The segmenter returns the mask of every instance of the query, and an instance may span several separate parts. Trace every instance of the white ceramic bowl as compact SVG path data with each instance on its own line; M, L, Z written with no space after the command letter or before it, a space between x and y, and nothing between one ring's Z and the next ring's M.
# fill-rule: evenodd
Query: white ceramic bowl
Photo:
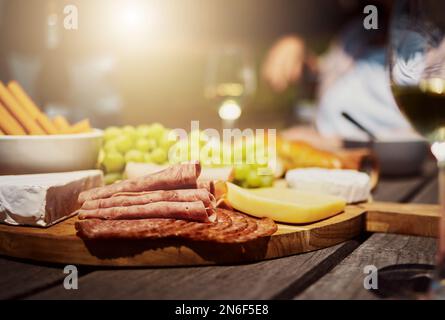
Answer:
M24 174L61 172L92 169L96 166L99 151L102 143L103 131L96 129L89 133L85 133L65 135L20 136L0 136L0 174Z

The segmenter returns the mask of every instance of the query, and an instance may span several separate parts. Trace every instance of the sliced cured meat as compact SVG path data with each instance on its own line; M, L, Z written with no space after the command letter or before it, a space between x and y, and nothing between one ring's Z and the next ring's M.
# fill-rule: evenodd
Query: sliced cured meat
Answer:
M79 219L93 219L116 220L160 218L169 219L178 219L201 222L210 222L209 217L214 214L214 208L206 208L202 201L196 201L194 202L156 202L143 205L138 205L104 208L88 210L79 209Z
M210 241L222 243L241 243L272 235L277 229L276 224L270 219L259 219L248 217L243 214L227 210L217 209L218 222L212 223L206 223L188 222L183 220L165 219L120 220L102 220L96 219L84 220L76 222L76 226L79 236L90 239L141 239L171 237L176 237L200 241Z
M108 198L117 193L126 192L140 192L162 190L189 189L187 188L196 189L197 187L197 180L201 171L201 167L199 163L191 163L189 164L182 164L171 166L164 170L138 178L125 180L121 182L106 186L93 189L83 192L79 196L79 202L83 203L88 200Z
M77 221L75 226L79 236L83 238L92 239L139 239L156 238L171 237L178 228L187 223L187 221L170 219L155 219L133 220L109 220L89 219L87 220Z
M137 205L143 205L158 202L189 202L202 201L205 207L209 207L213 208L217 205L214 196L204 189L184 189L182 190L178 190L139 192L118 193L109 198L93 200L88 200L84 202L81 209L86 210L90 210L103 208L122 207Z
M205 189L213 195L215 195L215 185L214 181L198 181L197 184L198 188L203 189Z
M233 222L230 216L222 210L218 209L216 211L216 223L212 224L192 223L185 225L181 229L177 231L176 236L193 239L199 239L200 235L209 233L212 230L216 232L221 232L228 229L232 227Z
M243 228L234 229L229 232L220 233L218 232L210 232L208 235L208 241L214 241L224 243L224 242L231 243L236 242L241 236L245 236L254 232L255 232L258 226L256 220L248 217L246 215L232 211L230 212L233 223L235 224L239 222L240 225L243 224Z
M230 239L230 243L241 243L250 241L254 240L258 238L270 236L274 234L277 230L277 226L273 220L269 218L257 219L251 218L249 217L250 220L255 220L256 228L254 231L246 233L240 234L239 233L237 237ZM224 242L223 240L218 242Z
M231 221L231 224L225 228L219 228L216 226L209 226L194 233L188 235L188 238L195 240L208 241L212 241L223 242L219 240L225 239L223 240L230 242L230 239L241 233L248 228L249 224L247 220L245 215L232 212L224 210L218 209L216 214L219 215L226 214Z

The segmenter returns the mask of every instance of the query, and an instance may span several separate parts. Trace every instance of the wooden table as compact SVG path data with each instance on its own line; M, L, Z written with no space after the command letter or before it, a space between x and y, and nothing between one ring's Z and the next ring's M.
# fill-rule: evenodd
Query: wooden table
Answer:
M408 263L433 264L436 248L436 239L430 238L383 234L366 234L359 238L326 249L279 259L245 265L201 267L126 269L79 267L79 290L65 290L63 286L64 273L62 265L50 265L0 257L0 299L202 299L378 299L377 295L363 288L363 269L367 265L374 265L379 268L391 265ZM436 173L433 165L427 165L421 175L413 177L382 179L373 197L380 201L428 203L437 203L437 187Z

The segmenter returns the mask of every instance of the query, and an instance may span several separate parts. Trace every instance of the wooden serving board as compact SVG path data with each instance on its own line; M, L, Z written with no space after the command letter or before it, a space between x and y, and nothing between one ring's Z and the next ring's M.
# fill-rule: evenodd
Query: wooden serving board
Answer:
M77 216L45 229L30 227L0 225L0 254L13 257L64 264L115 266L175 266L229 264L250 262L281 257L320 249L332 246L355 237L365 231L398 233L423 236L436 236L439 217L438 206L389 204L385 203L374 203L347 207L345 212L326 220L303 226L287 225L279 224L279 229L273 236L263 238L243 244L218 244L206 242L196 242L177 239L143 240L117 240L85 241L76 236L74 225Z

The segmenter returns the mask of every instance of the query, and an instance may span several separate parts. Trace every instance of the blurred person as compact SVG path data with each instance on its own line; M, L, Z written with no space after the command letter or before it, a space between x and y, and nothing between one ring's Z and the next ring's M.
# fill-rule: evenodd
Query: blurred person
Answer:
M411 127L400 112L391 93L389 77L386 66L386 46L388 34L390 16L394 1L388 0L366 1L355 0L356 14L336 36L326 53L319 57L310 51L304 39L297 35L287 35L277 41L270 50L263 66L263 76L275 91L280 92L301 80L305 72L315 73L318 80L318 108L315 120L315 126L322 139L314 137L312 130L291 130L287 135L292 136L300 135L309 136L314 141L320 142L326 137L332 137L356 139L366 138L367 136L342 116L342 112L346 112L378 136L387 135L396 131L412 133ZM364 28L363 21L366 16L363 12L364 7L369 4L377 5L379 25L377 30L368 30ZM343 2L352 5L351 1Z

